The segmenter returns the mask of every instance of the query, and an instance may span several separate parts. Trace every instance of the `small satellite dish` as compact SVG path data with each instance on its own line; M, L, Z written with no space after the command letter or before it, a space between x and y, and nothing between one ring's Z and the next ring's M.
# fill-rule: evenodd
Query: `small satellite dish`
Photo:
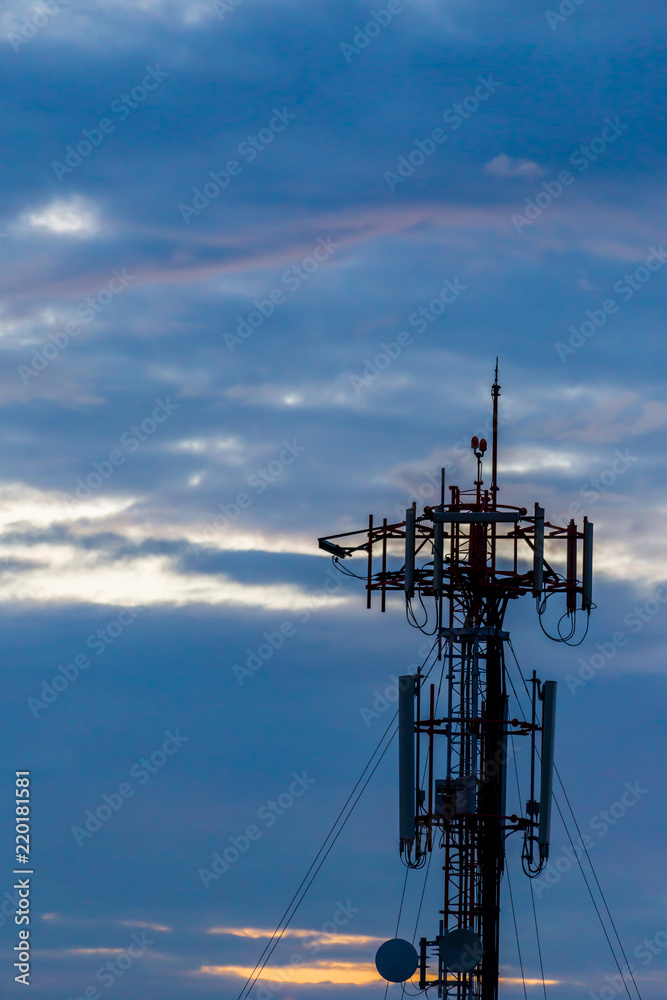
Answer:
M410 979L418 967L419 959L417 952L411 943L402 939L395 938L387 941L377 950L375 962L378 973L386 980L393 983L405 982Z
M481 938L472 930L463 928L457 928L438 938L439 954L446 969L456 973L472 971L478 965L483 953Z

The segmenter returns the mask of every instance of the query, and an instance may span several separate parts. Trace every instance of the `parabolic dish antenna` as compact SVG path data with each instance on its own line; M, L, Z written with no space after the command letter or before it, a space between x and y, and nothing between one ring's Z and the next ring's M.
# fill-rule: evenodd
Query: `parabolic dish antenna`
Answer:
M417 952L411 943L402 939L395 938L387 941L378 948L375 961L378 973L387 981L395 983L404 982L411 978L418 966L419 960Z
M482 956L483 950L480 936L470 929L459 928L453 930L438 938L439 953L446 969L452 972L469 972L477 966Z

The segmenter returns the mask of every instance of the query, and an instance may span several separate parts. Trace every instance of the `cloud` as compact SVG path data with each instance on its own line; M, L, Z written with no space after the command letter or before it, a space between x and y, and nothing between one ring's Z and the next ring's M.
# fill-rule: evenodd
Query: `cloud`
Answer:
M349 599L333 593L324 599L280 576L270 581L241 582L210 561L219 554L241 552L312 555L319 567L327 561L317 553L315 533L260 530L251 525L213 524L215 514L196 522L191 515L179 524L177 511L149 509L136 497L106 495L78 501L63 499L63 494L14 482L0 486L0 602L67 602L131 606L147 604L181 606L189 604L224 604L278 610L293 610L311 605L333 607Z
M28 550L33 559L39 561L20 573L5 573L0 592L0 600L13 602L68 603L84 603L129 607L145 605L167 605L176 607L192 604L203 604L253 607L276 611L291 611L317 603L301 588L287 583L271 584L246 584L223 574L211 575L179 572L170 557L155 555L131 558L103 559L100 552L85 551L74 545L43 544L32 545ZM331 607L346 602L346 597L332 595L319 600L319 604ZM0 549L0 559L7 554ZM20 549L13 549L15 557Z
M538 163L532 160L526 159L518 159L510 158L506 153L501 153L485 164L484 171L491 176L506 178L522 177L529 178L535 178L541 176L544 172Z
M324 932L320 930L312 930L288 928L283 932L282 937L302 939L308 938L311 945L317 944L323 946L335 946L339 945L360 946L383 943L384 938L365 935L356 935ZM254 928L215 927L208 929L207 933L250 938L254 939L271 938L276 934L274 930Z
M65 953L71 955L114 955L123 953L124 949L120 948L90 947L86 948L81 947L77 948L67 949Z
M143 928L149 929L160 932L171 932L173 928L163 925L144 921L128 920L121 920L116 922L123 926Z
M75 503L67 503L63 498L63 494L54 490L42 490L21 482L0 483L0 533L25 525L31 525L34 529L45 528L54 524L80 521L85 523L92 519L110 519L131 507L136 502L136 498L106 495L85 499Z
M499 981L507 984L532 986L555 985L562 983L562 980L554 979L534 979L526 978L504 977L500 976Z
M539 422L538 430L560 439L576 440L595 445L624 442L630 434L635 437L663 429L667 423L667 403L656 399L642 399L638 392L621 388L617 389L605 387L598 389L588 384L572 384L568 387L560 389L561 398L567 399L567 407L550 415Z
M252 967L236 966L202 966L200 972L221 977L237 976L246 979L254 975L260 980L293 984L321 984L330 983L340 985L380 985L383 981L380 977L374 964L330 961L320 961L308 966L266 966L258 975ZM543 986L542 979L525 979L526 986ZM503 982L517 985L523 982L522 978L501 978ZM547 985L556 985L561 981L548 979L543 982Z
M661 402L657 400L649 400L644 402L642 412L638 419L633 423L629 429L631 433L637 435L664 429L667 424L667 403Z
M563 450L553 447L546 449L535 446L524 446L505 450L502 459L498 465L499 474L519 474L538 473L543 470L552 470L573 473L584 469L590 461L590 456L570 450Z
M266 966L258 975L252 967L236 966L202 966L200 971L206 974L225 977L234 976L246 979L254 975L257 979L294 984L323 984L328 983L344 985L357 985L378 984L382 982L374 964L331 961L320 961L308 966Z
M161 932L171 932L172 928L164 925L145 921L135 920L101 920L96 918L64 916L63 914L56 912L51 912L42 914L42 919L46 921L60 923L73 923L79 925L91 925L96 926L102 923L110 923L117 926L123 926L143 928ZM76 951L79 953L88 953L104 951L121 951L124 949L72 949L72 952Z
M67 201L58 198L42 208L27 212L23 217L24 223L38 230L42 229L57 235L88 237L97 234L99 230L99 222L97 209L81 198L75 197Z

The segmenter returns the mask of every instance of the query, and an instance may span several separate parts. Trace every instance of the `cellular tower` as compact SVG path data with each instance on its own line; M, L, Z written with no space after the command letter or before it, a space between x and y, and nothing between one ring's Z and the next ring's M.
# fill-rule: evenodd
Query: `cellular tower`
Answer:
M565 527L545 521L545 509L535 502L532 508L499 503L498 476L499 383L497 362L491 393L493 405L490 484L485 486L482 467L488 450L486 439L471 438L478 471L471 490L446 484L443 468L439 504L417 510L416 502L406 509L404 521L376 524L371 514L366 528L320 538L319 547L331 554L336 565L358 553L364 554L366 603L385 612L388 593L402 592L410 622L433 636L441 666L440 683L431 682L425 667L399 678L398 711L399 763L399 849L404 865L418 869L436 851L444 876L441 907L432 922L432 933L413 944L397 937L380 946L376 958L377 970L389 982L404 982L458 1000L498 1000L500 892L505 865L505 841L512 832L523 836L522 865L528 877L537 877L546 865L549 853L556 694L556 681L526 678L532 702L528 718L510 718L505 652L511 636L502 626L509 601L530 595L541 619L551 598L564 603L555 640L568 642L574 634L577 610L589 615L592 607L593 524L584 517L581 531L572 519ZM516 736L530 741L530 787L523 815L507 814L507 762Z

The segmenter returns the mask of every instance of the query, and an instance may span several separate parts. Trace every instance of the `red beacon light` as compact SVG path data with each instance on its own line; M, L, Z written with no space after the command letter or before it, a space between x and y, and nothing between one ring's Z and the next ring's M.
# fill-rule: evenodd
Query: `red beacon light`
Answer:
M473 436L471 440L471 447L474 451L475 450L479 447L479 440L477 436Z
M479 450L483 453L485 453L488 447L486 439L482 438L479 442Z

